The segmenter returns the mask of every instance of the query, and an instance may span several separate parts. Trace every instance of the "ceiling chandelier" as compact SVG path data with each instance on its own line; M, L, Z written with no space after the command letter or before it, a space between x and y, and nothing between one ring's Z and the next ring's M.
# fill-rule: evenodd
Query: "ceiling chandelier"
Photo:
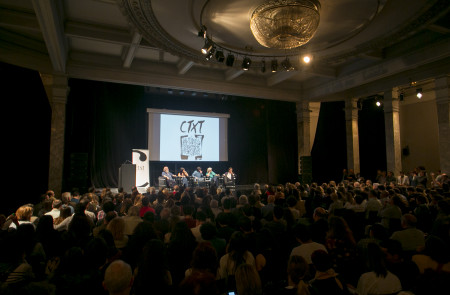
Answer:
M320 20L320 13L319 15L320 3L318 0L279 0L277 1L269 1L258 6L254 11L251 18L250 25L251 30L256 40L262 45L269 48L286 49L290 49L298 47L307 43L312 38L316 31Z

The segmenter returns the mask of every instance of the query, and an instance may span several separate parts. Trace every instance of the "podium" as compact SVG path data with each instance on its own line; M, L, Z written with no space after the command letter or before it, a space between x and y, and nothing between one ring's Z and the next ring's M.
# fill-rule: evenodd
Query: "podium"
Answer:
M124 192L131 193L132 189L136 184L136 164L122 164L120 168L119 169L119 181L118 186L119 188L123 188Z

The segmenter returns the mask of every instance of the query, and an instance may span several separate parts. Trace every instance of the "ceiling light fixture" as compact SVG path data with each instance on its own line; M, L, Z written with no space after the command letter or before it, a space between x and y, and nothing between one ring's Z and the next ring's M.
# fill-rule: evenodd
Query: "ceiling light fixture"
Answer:
M210 39L206 38L208 39L205 39L205 43L201 50L201 52L205 55L209 53L213 47L213 43Z
M418 88L417 90L416 88L416 95L418 99L421 99L423 96L422 88Z
M250 28L256 40L262 45L269 48L286 49L292 49L308 43L315 33L319 24L320 18L320 2L317 0L277 0L275 1L268 1L260 5L253 11L250 22Z
M249 70L251 63L251 59L247 57L246 56L243 60L242 65L242 70L247 71Z
M198 33L198 37L206 38L206 33L207 31L206 26L202 26L199 32Z
M303 62L307 64L310 63L311 59L312 58L308 55L304 55L306 56L303 56L302 61L303 59Z

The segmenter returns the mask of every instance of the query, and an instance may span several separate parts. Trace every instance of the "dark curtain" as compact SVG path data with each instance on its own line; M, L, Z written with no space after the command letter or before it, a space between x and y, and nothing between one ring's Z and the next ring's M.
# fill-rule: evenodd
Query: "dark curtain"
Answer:
M374 99L367 99L362 104L362 108L359 112L358 119L360 154L360 164L361 176L367 179L375 180L376 172L378 169L382 170L386 170L386 150L385 129L384 112L383 107L377 107Z
M325 102L321 103L315 139L311 152L313 176L313 181L318 183L329 182L330 180L341 181L343 169L347 167L346 146L346 137L345 114L344 108L346 104L342 101L336 102Z
M51 110L39 73L35 71L3 63L0 63L0 72L2 84L2 134L3 138L2 142L3 150L2 180L7 190L2 198L0 209L0 213L7 216L26 203L38 203L40 195L45 193L48 188L49 154L50 140Z
M89 160L89 184L98 187L117 187L118 179L118 170L121 164L131 160L131 149L147 149L148 123L147 108L155 108L190 111L225 113L230 114L228 125L228 162L150 162L150 175L151 185L157 185L157 178L161 173L163 166L167 165L171 171L175 172L182 166L191 173L198 165L205 169L211 166L216 173L224 173L231 166L238 176L237 184L266 183L275 183L296 180L297 162L297 148L295 103L219 95L206 97L200 94L194 96L190 95L168 94L166 89L159 92L147 92L145 87L138 86L70 79L70 89L68 108L67 140L66 157L68 164L71 153L87 153ZM70 175L71 168L67 166L66 176Z

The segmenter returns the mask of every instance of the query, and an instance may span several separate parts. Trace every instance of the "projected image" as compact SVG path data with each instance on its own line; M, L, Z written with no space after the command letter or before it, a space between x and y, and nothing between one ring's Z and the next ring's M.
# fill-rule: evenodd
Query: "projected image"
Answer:
M161 114L160 129L160 159L164 161L219 161L219 119L217 118L182 115L177 115Z

